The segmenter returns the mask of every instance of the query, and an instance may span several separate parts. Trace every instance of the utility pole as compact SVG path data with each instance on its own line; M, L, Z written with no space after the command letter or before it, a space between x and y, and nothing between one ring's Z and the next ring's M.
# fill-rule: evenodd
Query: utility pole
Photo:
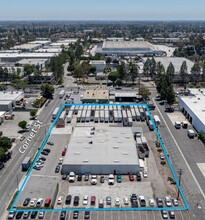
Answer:
M181 185L181 179L182 173L182 169L180 167L178 174L179 172L179 181L178 179L179 183L179 187ZM179 193L180 195L179 191L179 188L178 189L178 194L177 199L179 199Z

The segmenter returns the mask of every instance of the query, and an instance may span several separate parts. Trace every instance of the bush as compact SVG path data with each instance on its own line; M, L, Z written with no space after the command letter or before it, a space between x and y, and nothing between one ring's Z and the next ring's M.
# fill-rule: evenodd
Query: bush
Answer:
M201 130L198 134L199 139L205 144L205 133L202 131Z

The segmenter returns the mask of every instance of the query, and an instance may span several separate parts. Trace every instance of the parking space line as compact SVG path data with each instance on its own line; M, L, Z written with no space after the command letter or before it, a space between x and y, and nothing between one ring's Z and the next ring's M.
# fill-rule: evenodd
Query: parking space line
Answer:
M52 178L61 178L58 176L50 176L37 174L32 174L31 176L37 177L41 177Z
M154 211L152 211L152 212L154 219L152 220L156 220Z
M181 215L183 220L184 220L184 217L181 210L180 213Z

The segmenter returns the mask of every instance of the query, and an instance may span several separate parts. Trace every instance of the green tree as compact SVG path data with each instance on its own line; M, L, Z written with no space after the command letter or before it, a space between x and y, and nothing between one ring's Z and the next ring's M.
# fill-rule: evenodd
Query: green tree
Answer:
M188 70L187 66L186 61L183 61L182 66L181 64L180 71L181 79L185 89L186 89L186 85L188 82Z
M140 87L142 88L139 88L139 95L141 95L142 96L144 101L146 100L151 93L148 88L144 87Z
M10 138L3 136L4 137L0 137L0 148L4 148L2 149L7 150L11 148L12 147L12 143Z
M107 83L108 85L108 75L110 74L111 70L111 68L107 66L106 66L103 71L103 73L107 74L106 75Z
M118 77L119 79L119 74L116 70L116 72L111 72L108 76L108 78L111 82L112 80L113 85L117 79Z
M90 72L94 74L96 73L96 66L91 66L90 68Z
M117 70L119 74L119 78L122 80L125 79L125 78L127 74L127 68L125 64L126 63L122 61L120 65L118 66Z
M143 70L143 74L146 76L149 76L150 75L151 63L150 59L148 57L144 64Z
M158 62L156 66L156 72L159 77L161 74L165 74L165 69L162 63L160 62Z
M25 75L29 75L32 74L34 70L34 66L29 64L25 64L24 67L24 72L27 74Z
M0 159L2 159L4 157L6 150L1 147L0 148Z
M134 83L139 73L139 69L138 65L131 63L130 66L130 73L129 73L131 81L132 81L132 82L134 86Z
M168 77L170 82L173 82L174 75L175 71L175 69L171 61L167 69L166 73Z
M203 62L202 67L202 81L205 82L205 62Z
M196 61L191 69L191 73L193 76L195 82L199 81L200 80L201 68L200 64L197 62Z
M18 124L18 125L21 129L25 130L27 125L27 122L23 120L24 121L20 121Z
M31 109L30 112L30 116L34 118L35 117L37 113L37 109Z
M41 87L41 94L44 98L48 99L52 99L53 98L54 88L52 85L46 84L42 84Z
M122 80L118 78L116 81L116 85L119 86L123 85L122 84Z

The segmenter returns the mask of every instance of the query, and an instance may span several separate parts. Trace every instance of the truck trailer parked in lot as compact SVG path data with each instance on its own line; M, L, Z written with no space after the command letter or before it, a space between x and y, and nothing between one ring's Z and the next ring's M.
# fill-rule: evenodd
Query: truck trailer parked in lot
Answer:
M23 160L22 165L22 171L27 171L30 166L31 161L31 157L27 157Z
M189 129L188 132L188 137L190 138L194 138L195 136L195 132L191 129Z
M55 108L55 109L52 115L52 118L55 119L59 110L59 107Z
M65 90L61 90L59 93L59 98L63 98L65 94Z

